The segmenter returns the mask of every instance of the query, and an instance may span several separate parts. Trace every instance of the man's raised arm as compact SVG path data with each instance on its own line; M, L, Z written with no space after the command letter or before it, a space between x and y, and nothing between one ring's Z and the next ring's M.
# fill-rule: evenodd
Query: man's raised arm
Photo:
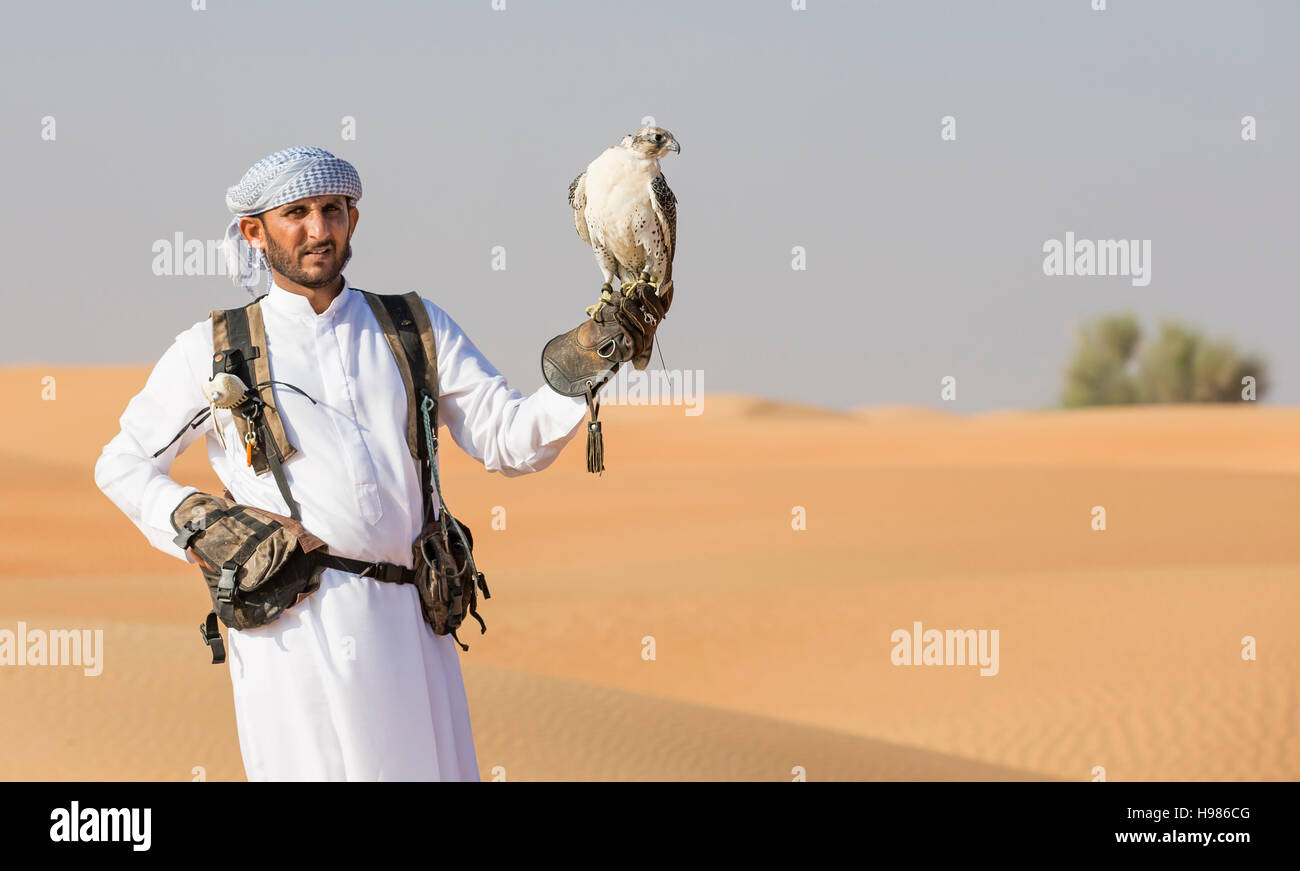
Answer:
M440 388L439 422L446 425L455 442L489 471L498 471L508 478L542 470L551 464L580 428L587 409L583 397L564 397L545 385L528 397L508 386L506 378L483 355L451 317L425 299L436 339Z

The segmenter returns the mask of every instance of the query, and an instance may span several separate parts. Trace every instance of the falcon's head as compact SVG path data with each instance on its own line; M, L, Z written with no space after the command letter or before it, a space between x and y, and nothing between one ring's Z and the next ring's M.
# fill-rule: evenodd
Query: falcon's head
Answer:
M649 158L661 158L669 152L680 152L680 146L670 132L662 128L653 126L647 126L642 128L634 134L627 134L620 144L641 156Z

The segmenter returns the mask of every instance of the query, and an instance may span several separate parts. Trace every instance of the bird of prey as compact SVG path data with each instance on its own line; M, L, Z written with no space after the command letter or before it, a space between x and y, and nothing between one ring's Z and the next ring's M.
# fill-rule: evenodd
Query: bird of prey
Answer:
M602 300L586 310L589 316L611 300L614 279L621 279L624 292L641 282L650 285L660 297L670 298L672 279L672 262L676 245L676 200L660 169L659 160L670 152L681 152L673 135L661 127L646 126L605 150L570 184L569 197L577 233L593 250L604 279L601 290Z

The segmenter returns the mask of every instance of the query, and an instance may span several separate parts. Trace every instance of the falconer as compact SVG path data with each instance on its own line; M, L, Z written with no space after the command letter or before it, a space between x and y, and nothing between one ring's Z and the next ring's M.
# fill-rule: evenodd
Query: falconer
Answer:
M341 273L349 260L362 188L353 165L319 148L297 146L258 161L228 193L227 251L234 282L251 290L265 279L267 292L260 300L275 405L293 451L282 471L306 529L326 543L332 555L411 567L411 547L422 526L421 478L407 444L408 407L403 378L372 310ZM244 631L228 630L229 666L241 753L249 780L479 780L479 774L457 644L424 622L416 588L327 567L317 589L268 625ZM251 466L233 422L214 413L201 426L186 426L210 404L204 390L214 355L212 317L179 333L121 417L121 431L103 450L95 469L96 483L158 549L188 563L194 558L174 542L173 511L198 488L176 483L168 474L177 456L202 437L213 469L236 503L287 516L291 510L275 480ZM450 316L431 301L422 300L436 339L439 416L457 445L490 471L511 477L546 469L575 434L588 408L582 396L563 396L547 385L527 397L511 387ZM155 457L154 453L180 429L183 435Z

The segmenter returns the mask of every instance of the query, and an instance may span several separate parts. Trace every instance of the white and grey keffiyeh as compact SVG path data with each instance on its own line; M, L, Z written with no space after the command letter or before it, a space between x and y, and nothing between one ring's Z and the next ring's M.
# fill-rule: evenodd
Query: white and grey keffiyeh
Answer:
M258 214L301 198L333 194L347 196L351 205L362 197L360 178L352 164L318 147L300 146L282 150L264 158L252 166L238 183L227 190L226 205L234 217L228 226L223 245L228 270L233 282L253 294L264 272L269 291L272 278L264 253L248 244L239 229L239 218Z

